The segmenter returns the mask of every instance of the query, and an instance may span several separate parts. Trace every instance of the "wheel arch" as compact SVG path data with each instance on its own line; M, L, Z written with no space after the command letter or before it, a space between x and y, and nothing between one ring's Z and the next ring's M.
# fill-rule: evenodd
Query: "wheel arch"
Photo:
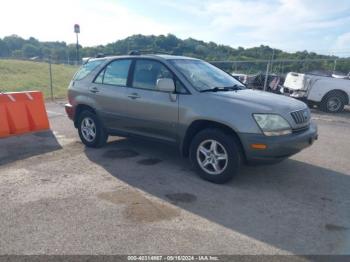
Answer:
M225 133L232 136L236 141L240 148L243 157L246 159L244 148L240 138L236 131L230 127L225 124L218 122L210 120L194 120L187 129L183 140L181 144L181 152L182 156L187 157L189 156L189 153L191 142L195 135L199 132L205 129L210 128L216 128L221 130Z
M321 101L322 101L328 96L334 93L338 93L342 95L346 100L345 99L345 104L348 105L349 103L349 95L344 91L340 89L333 89L335 90L331 90L328 92L323 96Z
M78 121L80 113L84 111L89 111L95 114L96 114L96 110L90 106L85 104L80 104L76 106L76 108L74 116L74 125L77 129L78 125Z

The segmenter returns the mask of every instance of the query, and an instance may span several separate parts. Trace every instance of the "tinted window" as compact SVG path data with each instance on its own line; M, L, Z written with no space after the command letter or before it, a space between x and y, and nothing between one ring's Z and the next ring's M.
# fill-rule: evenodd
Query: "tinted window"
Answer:
M163 65L159 62L151 60L137 60L136 63L134 72L133 83L133 87L137 88L148 89L156 89L156 84L158 79L163 78L172 78L173 80L173 76L171 72Z
M95 82L97 83L101 83L105 84L114 85L126 86L130 64L131 64L131 60L116 60L109 64L100 74L96 79Z
M73 79L75 81L83 79L85 77L91 72L95 69L100 65L106 61L104 60L93 60L81 66L81 67L77 73L75 75Z

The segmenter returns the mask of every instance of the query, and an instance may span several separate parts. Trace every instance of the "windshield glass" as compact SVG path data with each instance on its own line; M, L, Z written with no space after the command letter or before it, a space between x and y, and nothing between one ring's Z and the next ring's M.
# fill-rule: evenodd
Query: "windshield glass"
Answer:
M242 88L245 88L241 83L231 76L218 68L208 63L201 60L181 59L169 60L185 77L196 89L200 91L217 88L222 88L233 87L238 86Z

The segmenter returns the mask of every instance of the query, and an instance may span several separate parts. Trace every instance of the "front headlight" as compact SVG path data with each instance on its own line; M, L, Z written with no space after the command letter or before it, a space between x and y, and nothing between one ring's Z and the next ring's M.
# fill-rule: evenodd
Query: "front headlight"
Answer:
M254 118L258 125L266 136L275 136L291 134L292 132L291 128L289 124L282 116L275 114L253 114Z

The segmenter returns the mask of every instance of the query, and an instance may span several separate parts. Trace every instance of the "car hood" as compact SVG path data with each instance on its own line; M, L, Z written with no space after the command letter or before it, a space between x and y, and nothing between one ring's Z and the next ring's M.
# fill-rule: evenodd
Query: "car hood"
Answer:
M250 106L263 111L268 112L280 113L282 111L286 113L307 108L306 104L296 99L263 91L247 89L243 89L244 90L222 92L210 93L215 96L226 99L234 100L235 103L240 103L245 105Z

